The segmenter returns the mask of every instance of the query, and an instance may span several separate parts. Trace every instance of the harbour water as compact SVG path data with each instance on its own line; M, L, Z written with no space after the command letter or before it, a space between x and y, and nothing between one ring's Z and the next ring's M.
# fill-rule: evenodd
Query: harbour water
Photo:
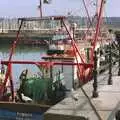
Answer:
M13 55L12 60L25 61L23 60L28 61L43 61L42 58L46 53L47 48L43 46L39 46L39 47L34 46L18 45L15 50ZM20 83L19 78L20 75L23 70L27 69L29 70L32 75L33 73L33 75L38 73L39 71L38 67L36 65L20 64L15 64L13 65L12 66L12 73L14 85L15 90L16 89L18 88L20 84L18 83ZM64 78L66 85L67 88L70 89L71 89L72 85L72 66L63 66ZM11 44L0 44L0 60L7 60L9 59L9 55L11 46ZM55 73L59 71L60 68L61 70L61 66L54 66L55 70L54 68Z
M22 46L17 46L15 51L14 52L12 59L13 60L27 60L31 61L29 60L36 61L42 61L41 57L45 54L46 50L46 48L45 47L41 47L40 45L40 47L30 46L20 45ZM15 88L18 87L19 83L19 77L22 71L26 69L29 69L33 74L38 71L38 68L34 65L30 65L26 64L28 65L19 64L19 66L17 63L16 65L12 65L12 71L14 84ZM9 55L11 46L10 44L0 44L0 60L7 60L9 59Z

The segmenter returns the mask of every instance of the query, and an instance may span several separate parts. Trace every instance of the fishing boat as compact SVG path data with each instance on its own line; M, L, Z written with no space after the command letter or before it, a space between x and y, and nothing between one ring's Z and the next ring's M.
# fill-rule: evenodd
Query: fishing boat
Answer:
M95 34L95 31L92 27L89 31L89 34L83 34L82 38L77 39L79 38L76 39L75 34L73 31L77 27L73 26L72 25L72 30L68 28L65 22L66 17L64 16L47 16L49 17L35 18L21 18L19 19L20 23L19 32L18 30L16 41L13 43L9 58L9 61L2 61L2 65L3 64L7 65L7 68L5 78L5 85L9 77L10 81L10 82L12 97L13 100L15 98L14 93L13 84L11 78L12 78L11 71L11 65L14 64L33 64L40 68L40 71L42 75L43 76L37 75L37 77L32 76L30 77L26 77L29 70L25 70L22 74L21 72L20 80L21 82L20 87L17 91L18 94L21 101L24 101L21 96L25 95L26 97L30 97L31 101L33 101L37 102L39 98L39 102L42 100L48 99L48 101L50 101L55 97L54 95L56 95L57 96L55 101L59 101L60 98L58 97L57 93L54 93L54 94L52 99L52 97L49 93L53 94L52 92L58 92L59 95L61 90L63 92L61 97L65 97L65 86L62 84L61 77L63 70L58 70L57 73L52 73L51 68L55 65L67 65L74 66L73 69L73 80L71 81L76 81L72 83L74 84L79 83L80 80L83 84L88 82L92 78L92 74L94 59L94 51L98 52L97 53L98 59L97 67L99 68L101 63L105 63L106 60L104 55L102 60L98 58L102 56L102 52L105 52L105 47L106 49L110 42L111 43L112 39L109 37L110 35L108 31L104 29L102 30L100 35L98 36L97 41L94 41L93 38ZM16 47L17 43L19 40L18 38L24 21L37 21L40 20L51 20L60 21L61 23L61 30L67 31L66 32L67 36L68 35L69 39L67 39L67 44L64 44L63 41L58 41L56 45L51 39L51 43L49 43L49 48L47 51L47 56L43 57L44 61L43 62L25 61L15 61L11 60L12 58L13 52ZM82 29L81 28L80 33L86 33L87 29ZM40 88L39 95L36 95L37 93L38 88ZM37 86L35 87L36 89L34 91L32 87L29 86ZM59 88L53 88L54 84ZM60 89L59 92L55 89ZM39 85L35 83L38 83L39 80ZM42 87L47 85L47 88L46 87ZM42 86L41 84L45 84ZM44 89L43 91L41 90Z
M4 77L2 86L0 88L0 97L2 101L5 96L5 95L8 91L6 91L7 85L8 80L10 84L9 86L9 98L8 101L24 103L36 103L40 105L53 105L60 101L61 100L66 96L66 92L70 90L72 88L76 89L81 86L89 82L92 78L93 69L94 65L94 58L95 52L97 52L98 60L97 67L99 68L101 64L102 63L106 63L107 59L104 55L102 60L98 57L103 55L102 53L106 51L108 46L112 41L110 34L107 29L101 29L101 31L98 29L100 28L101 14L96 18L97 22L96 29L93 25L91 28L83 29L79 30L80 33L75 33L77 30L75 23L72 27L72 24L69 28L67 23L66 25L66 17L64 16L49 16L38 18L19 18L19 30L18 30L16 39L12 45L9 56L8 61L2 60L1 64L7 66L4 75L6 76ZM47 53L44 57L42 57L43 61L25 61L13 60L12 57L16 47L20 39L19 38L20 33L24 22L29 21L42 21L44 20L55 21L59 21L61 25L60 26L60 30L66 34L67 34L67 44L61 43L61 41L56 44L51 41L51 43L49 43L49 50L48 48ZM29 70L27 69L22 72L19 78L20 82L20 86L15 92L14 87L12 73L12 65L15 64L22 64L20 65L29 64L34 65L38 67L40 71L39 74L29 76ZM68 79L67 80L69 84L71 78L72 83L70 88L70 89L66 89L67 83L66 85L64 79ZM69 72L71 69L71 76L67 76L70 78L66 78L66 74L65 72ZM71 68L68 67L68 69L64 70L65 66L70 66ZM82 34L82 36L78 38L75 37L80 35L78 34Z
M26 96L31 98L29 99L35 99L35 96L37 96L30 87L30 85L34 86L35 83L36 85L37 80L40 82L38 88L36 87L35 86L36 90L34 90L35 92L39 88L40 88L43 89L41 84L43 84L48 87L49 85L51 90L47 90L52 92L55 90L53 89L65 88L65 86L63 85L60 77L62 73L62 70L57 73L54 74L58 74L56 78L56 75L55 78L52 77L54 73L53 74L50 70L51 67L58 64L62 66L63 65L69 65L74 66L73 69L74 72L73 77L74 79L71 81L75 81L79 79L81 79L78 81L82 81L83 84L87 82L92 78L92 74L94 59L94 51L98 52L97 53L98 59L97 67L99 68L101 63L105 63L106 59L105 60L105 56L103 56L103 60L99 59L103 54L101 53L106 52L105 47L106 49L110 42L111 44L112 38L110 38L110 33L106 29L102 29L100 35L99 35L93 40L94 37L96 32L95 32L94 28L89 28L89 33L89 34L85 32L88 32L85 28L79 30L79 33L75 33L76 30L77 32L77 28L75 24L72 25L68 27L68 23L66 26L66 17L64 16L47 16L49 17L35 18L19 18L20 25L19 30L17 33L17 37L12 46L10 54L9 59L8 61L3 61L0 63L7 65L7 67L5 77L5 84L4 82L5 86L7 81L9 78L11 88L12 98L13 100L14 98L14 92L12 80L11 69L11 65L14 64L33 64L37 66L42 69L41 70L43 75L42 77L40 76L27 78L27 70L21 74L20 79L21 83L20 87L17 92L19 94L19 98L23 101L21 95L28 95ZM45 20L60 21L61 25L61 29L59 29L63 32L68 36L67 41L67 45L66 43L65 45L63 41L59 41L55 44L52 39L50 43L49 44L49 48L47 51L47 56L43 57L44 61L43 62L25 61L13 61L12 59L13 51L15 50L16 46L19 41L19 34L20 34L23 23L27 21L43 21ZM36 99L43 100L47 98L49 94L46 90L43 90L41 94ZM43 66L50 66L48 70L48 67L46 73ZM58 84L59 88L52 88L54 85L52 84ZM83 34L80 38L76 38L79 34ZM32 91L32 92L28 93L24 91ZM63 97L64 95L65 90L63 90ZM54 59L58 60L57 61L57 62L53 60ZM0 89L4 90L4 87ZM27 88L26 84L27 85L29 86ZM53 79L57 78L56 79L56 80ZM34 94L34 98L33 95L33 94Z

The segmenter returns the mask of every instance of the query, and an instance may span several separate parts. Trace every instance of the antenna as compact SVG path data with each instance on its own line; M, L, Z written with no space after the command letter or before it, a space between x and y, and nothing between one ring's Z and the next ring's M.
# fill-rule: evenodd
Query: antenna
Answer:
M38 6L40 13L40 18L42 18L42 2L43 1L39 0L39 6Z
M42 7L44 2L44 4L50 4L52 0L43 0L43 3L42 2L42 0L39 0L39 5L38 6L40 13L40 18L44 17L43 16L43 14Z

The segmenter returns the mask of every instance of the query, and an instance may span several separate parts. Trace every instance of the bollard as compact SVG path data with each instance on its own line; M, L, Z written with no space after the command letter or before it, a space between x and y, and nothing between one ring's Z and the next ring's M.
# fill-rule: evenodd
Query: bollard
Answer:
M120 120L120 110L118 110L117 112L116 110L115 116L115 120Z
M92 94L93 98L97 98L98 97L98 93L97 88L98 87L97 82L97 52L95 50L94 55L94 65L93 76L94 80L93 87L93 96Z
M112 59L111 48L111 44L109 44L109 74L108 72L109 76L108 81L108 85L112 85Z
M119 57L118 70L118 76L120 76L120 41L118 41L119 49L118 47L119 51Z

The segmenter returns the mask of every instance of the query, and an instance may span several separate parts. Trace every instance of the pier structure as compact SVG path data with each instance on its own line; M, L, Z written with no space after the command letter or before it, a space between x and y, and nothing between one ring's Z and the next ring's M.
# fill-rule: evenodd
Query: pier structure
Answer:
M80 89L74 92L74 94L66 98L62 101L49 109L45 114L45 116L44 114L45 120L83 120L118 120L116 119L115 119L115 115L118 110L120 110L120 83L119 81L120 77L118 76L116 76L112 77L113 81L113 84L111 85L107 85L107 79L105 79L105 76L100 76L99 79L98 89L99 97L95 98L92 97L93 88L92 87L92 82L90 82L84 86L84 88L91 101L95 108L96 112L93 109L89 102L81 91ZM100 119L98 116L99 113ZM97 111L97 115L96 113Z
M53 40L68 40L70 39L67 33L64 29L63 27L63 30L60 21L49 20L48 18L48 20L28 21L24 21L23 25L21 29L20 35L19 35L21 39L20 41L24 44L30 45L33 44L41 45L46 44L46 41ZM16 32L18 31L19 23L19 19L17 18L13 19L9 19L1 18L0 21L0 42L11 43L16 37ZM77 24L76 25L74 33L75 36L74 36L77 41L80 41L81 39L87 31L87 29L85 25L81 26L77 23L79 21L73 21L71 22L67 17L66 24L69 29L71 29L71 33L73 32L72 29L73 24ZM87 39L92 39L93 36L89 35L86 37L90 37ZM94 28L89 28L89 31L92 31L93 29ZM38 18L28 18L31 19L40 19Z
M23 25L21 29L20 35L19 35L21 40L19 41L23 44L32 45L44 45L48 44L46 42L51 40L55 40L68 39L65 31L61 29L60 21L48 20L38 20L33 21L24 21ZM9 43L13 42L16 37L16 32L18 31L19 27L19 25L20 23L18 18L12 19L7 19L1 18L0 21L0 42L2 43L6 42L4 43ZM36 17L35 19L37 19Z
M113 42L112 46L110 43L108 50L108 51L109 52L104 54L108 56L108 63L106 63L106 65L99 68L97 68L97 56L94 57L95 62L93 74L93 79L89 82L86 84L82 86L82 89L80 88L71 92L65 99L60 102L49 109L44 115L44 119L47 120L93 120L118 120L120 119L120 115L118 114L120 110L120 81L119 83L120 77L119 73L120 67L120 48L119 50L120 44L117 47ZM107 70L101 73L98 73L99 70L103 70L105 69ZM118 48L116 50L115 47L116 47ZM84 89L84 92L81 90ZM119 41L118 37L117 40Z
M58 22L52 21L52 22L48 20L44 20L46 21L30 21L24 22L24 27L23 25L22 30L31 31L31 30L36 31L50 29L54 28L53 29L53 31L56 27L57 29L60 25L60 23ZM1 29L0 34L2 32L6 32L4 33L12 31L17 31L19 27L19 18L15 18L9 19L5 18L1 18L0 21L0 31Z

